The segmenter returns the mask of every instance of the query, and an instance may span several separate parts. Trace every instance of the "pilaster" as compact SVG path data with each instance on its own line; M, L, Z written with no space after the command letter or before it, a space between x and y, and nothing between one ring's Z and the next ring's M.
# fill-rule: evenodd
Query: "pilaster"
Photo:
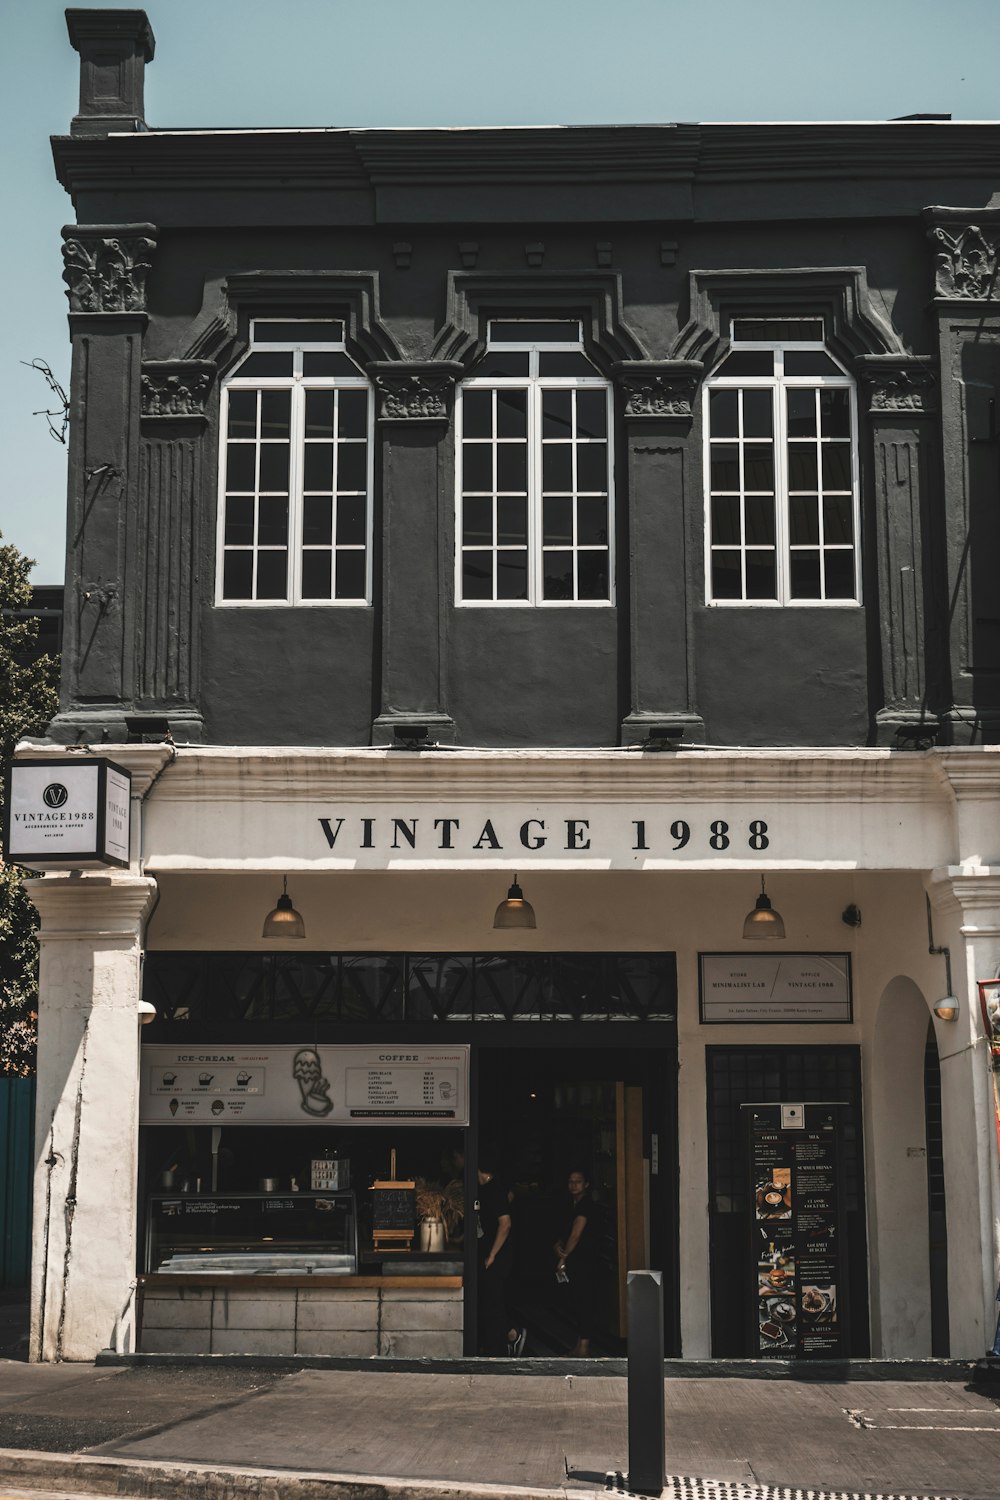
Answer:
M198 607L199 541L202 536L201 498L209 465L209 407L217 366L206 359L143 361L141 373L141 413L138 482L139 510L144 540L139 561L141 577L138 610L141 626L137 649L135 700L138 719L164 719L176 741L200 741L204 728L198 705L199 653Z
M451 412L455 382L464 368L459 362L444 360L417 363L375 362L367 368L375 388L382 463L382 673L380 711L372 727L373 744L392 744L397 729L427 726L426 743L454 740L454 725L445 706L445 616L453 601L448 549L453 535Z
M124 719L135 697L137 644L141 635L137 593L138 561L145 554L138 491L142 336L146 327L146 283L156 245L156 229L150 224L67 226L62 234L73 346L63 700L51 732L59 740L126 738Z
M933 207L924 210L928 237L935 255L932 311L936 321L941 380L941 411L944 513L939 545L945 565L944 593L950 620L945 721L947 734L955 743L992 742L1000 739L1000 597L995 586L996 559L1000 545L1000 514L995 503L1000 467L1000 283L1000 209Z
M952 1357L978 1357L991 1347L996 1319L995 1294L1000 1267L1000 1178L988 1040L982 1030L976 981L993 977L1000 964L1000 867L969 869L950 867L933 871L926 884L933 910L935 944L949 950L953 990L960 1003L956 1022L934 1021L941 1064L943 1142L948 1226L949 1311ZM976 1224L978 1235L968 1232Z
M923 738L933 745L940 726L928 709L928 686L940 690L939 673L934 670L941 639L927 640L936 619L933 567L936 549L930 545L928 476L933 470L930 448L934 435L933 417L938 413L936 382L929 358L892 355L866 355L856 363L864 412L870 434L874 505L872 521L875 532L882 704L876 715L877 743L890 746Z
M152 879L127 875L49 875L25 887L41 918L38 1067L30 1357L34 1360L90 1360L110 1343L129 1300L136 1261L140 962L144 923L157 887Z
M691 584L698 571L696 533L690 524L686 485L691 469L691 444L698 384L703 368L699 361L621 361L613 371L624 422L626 445L629 554L630 711L621 726L622 743L697 741L704 738L704 723L695 708Z

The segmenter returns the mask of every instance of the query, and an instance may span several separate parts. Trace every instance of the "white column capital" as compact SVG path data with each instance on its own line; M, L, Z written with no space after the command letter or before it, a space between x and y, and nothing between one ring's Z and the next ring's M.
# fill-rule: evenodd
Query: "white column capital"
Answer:
M968 936L1000 936L1000 868L993 866L948 866L935 868L926 880L925 885L933 909L943 915L951 913L960 917L961 931Z
M157 888L154 878L122 874L47 874L42 879L25 881L25 890L40 916L39 938L43 943L61 938L116 937L133 940L141 934L143 922L153 903Z

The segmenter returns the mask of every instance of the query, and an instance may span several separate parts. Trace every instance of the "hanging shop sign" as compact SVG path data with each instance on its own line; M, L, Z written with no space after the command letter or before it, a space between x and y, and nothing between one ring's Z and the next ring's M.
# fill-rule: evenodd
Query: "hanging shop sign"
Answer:
M286 1125L319 1124L381 1125L398 1122L437 1126L468 1125L469 1046L438 1047L282 1046L259 1048L220 1047L181 1048L150 1044L142 1047L140 1124Z
M749 1156L749 1239L748 1260L750 1347L756 1357L807 1358L847 1357L849 1327L839 1121L843 1106L826 1104L742 1105Z
M107 759L90 757L64 760L18 760L12 765L7 786L4 823L4 856L12 863L42 870L53 864L74 868L129 867L131 773Z
M703 1024L762 1023L849 1023L853 1020L850 954L810 953L772 954L760 953L700 954L700 1019Z

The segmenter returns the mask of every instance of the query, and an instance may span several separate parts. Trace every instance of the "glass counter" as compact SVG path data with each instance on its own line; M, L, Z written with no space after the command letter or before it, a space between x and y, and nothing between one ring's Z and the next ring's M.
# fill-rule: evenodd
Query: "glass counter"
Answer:
M325 1192L212 1194L155 1194L147 1200L145 1269L147 1273L201 1274L356 1274L358 1266L357 1221L354 1191L348 1189Z

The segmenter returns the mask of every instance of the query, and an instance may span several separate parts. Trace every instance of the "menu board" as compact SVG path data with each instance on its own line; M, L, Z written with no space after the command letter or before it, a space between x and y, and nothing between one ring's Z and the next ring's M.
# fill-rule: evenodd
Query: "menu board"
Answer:
M372 1227L375 1232L400 1231L413 1238L416 1223L415 1190L413 1182L376 1182L372 1188Z
M843 1106L832 1104L797 1105L744 1105L749 1151L750 1213L751 1347L756 1357L807 1358L847 1357L847 1314L846 1257L839 1155L839 1119Z
M469 1046L273 1046L257 1047L214 1045L181 1048L145 1043L142 1048L140 1124L286 1125L308 1123L372 1125L401 1120L428 1125L459 1126L468 1124Z

